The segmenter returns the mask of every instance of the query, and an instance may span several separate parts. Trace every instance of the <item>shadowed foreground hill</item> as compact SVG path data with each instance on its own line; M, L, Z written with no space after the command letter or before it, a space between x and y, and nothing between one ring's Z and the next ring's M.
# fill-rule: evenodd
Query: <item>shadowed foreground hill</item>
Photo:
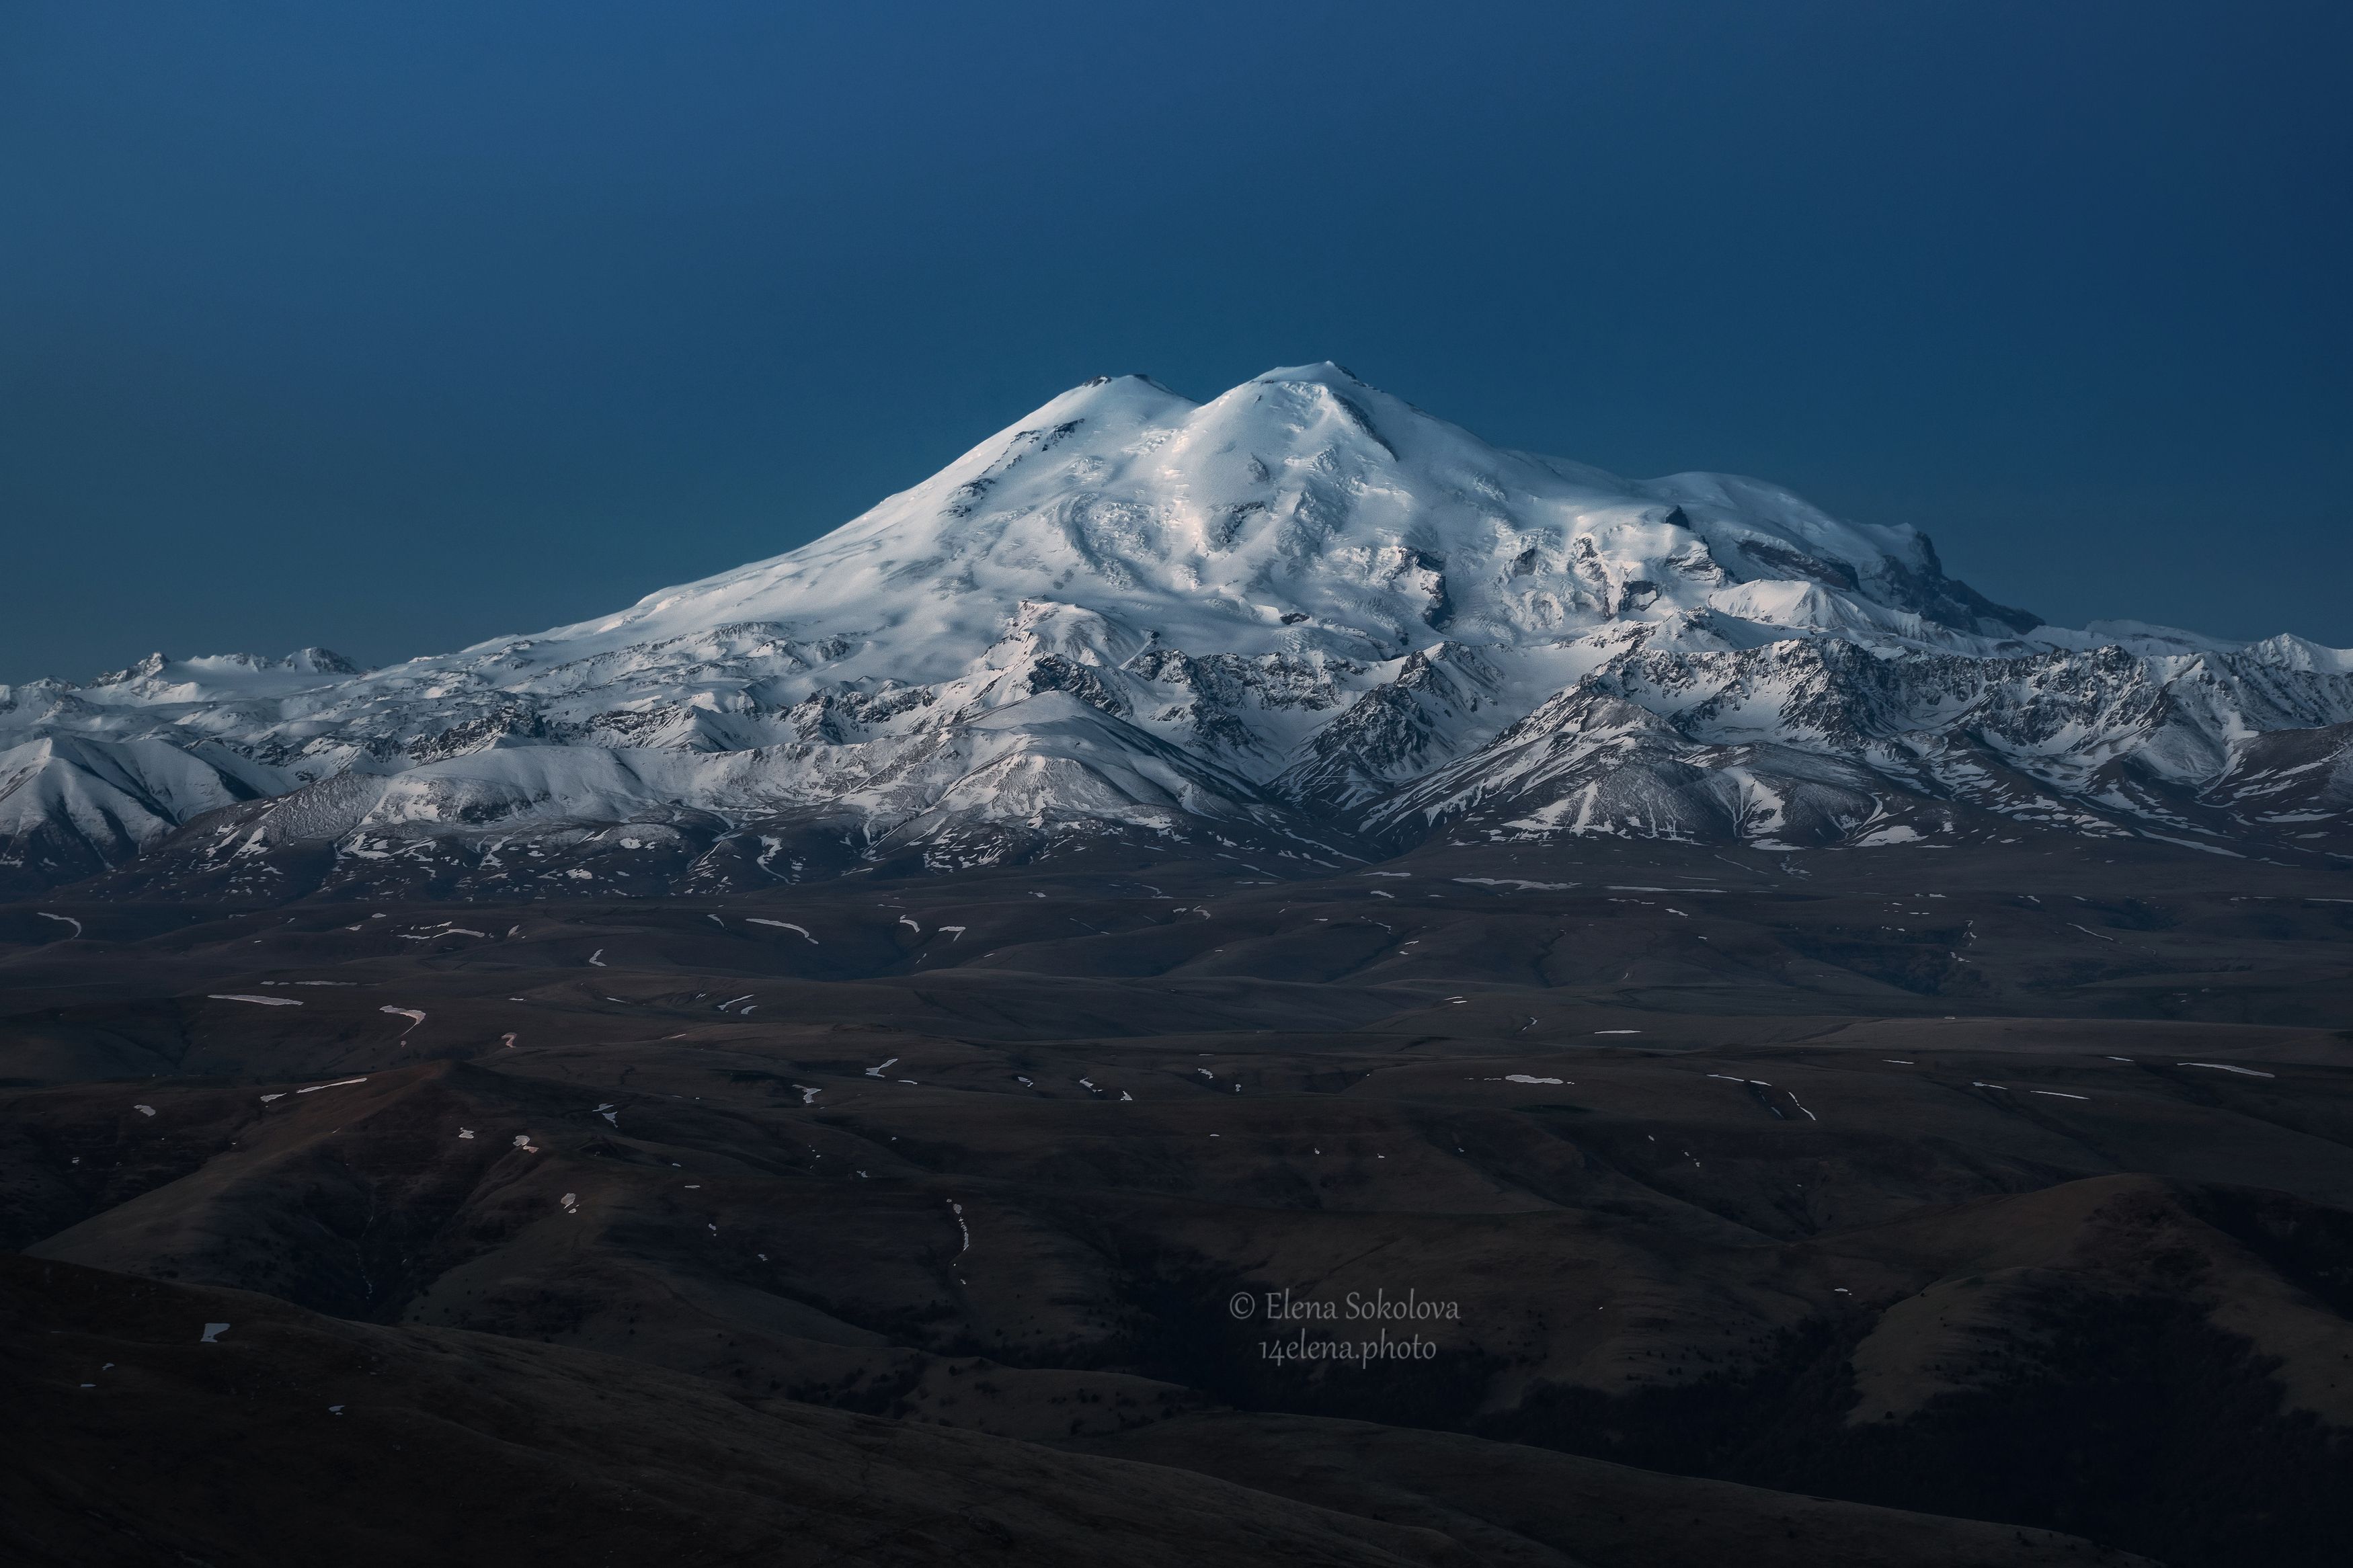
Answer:
M8 1423L0 1539L10 1562L37 1564L293 1563L933 1563L944 1562L1430 1565L1516 1563L1658 1568L1735 1545L1751 1564L1834 1568L1894 1562L1944 1568L2141 1563L2060 1536L1660 1477L1588 1460L1433 1434L1360 1432L1350 1424L1224 1417L1215 1468L1242 1472L1222 1480L1183 1467L1069 1453L926 1425L727 1395L712 1384L606 1356L460 1331L389 1328L329 1319L245 1292L170 1286L48 1261L0 1258L0 1331ZM1370 1441L1382 1450L1359 1481L1311 1479L1334 1452ZM1524 1518L1529 1535L1490 1521Z

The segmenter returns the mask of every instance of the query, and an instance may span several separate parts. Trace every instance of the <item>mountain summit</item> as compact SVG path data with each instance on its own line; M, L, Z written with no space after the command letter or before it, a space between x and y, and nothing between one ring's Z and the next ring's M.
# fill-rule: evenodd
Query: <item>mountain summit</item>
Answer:
M895 679L934 679L962 665L974 637L994 640L1012 605L1064 604L1206 650L1392 658L1441 635L1478 644L1525 645L1622 622L1651 625L1695 646L1750 646L1785 633L1864 626L1888 637L1947 647L2016 637L2040 623L1946 578L1927 541L1914 530L1843 524L1778 489L1724 475L1689 475L1634 483L1581 465L1498 449L1326 363L1271 372L1206 404L1195 404L1139 375L1103 379L1071 390L969 451L937 475L800 551L649 597L620 616L549 634L550 639L643 641L742 620L785 621L863 636Z
M1324 865L1400 851L1434 836L1531 841L1599 836L1724 840L1764 848L1939 847L2041 831L2159 837L2227 853L2334 854L2348 775L2353 656L2284 637L2247 647L2141 625L2059 629L1947 577L1930 542L1912 528L1841 521L1768 482L1699 472L1636 482L1565 460L1496 448L1327 363L1272 371L1198 405L1140 375L1090 381L975 447L936 475L797 551L649 595L616 615L364 673L332 654L147 660L82 688L48 680L0 690L0 875L41 887L116 868L119 884L280 898L326 889L621 890L739 886L902 861L941 870L1114 841L1291 856Z

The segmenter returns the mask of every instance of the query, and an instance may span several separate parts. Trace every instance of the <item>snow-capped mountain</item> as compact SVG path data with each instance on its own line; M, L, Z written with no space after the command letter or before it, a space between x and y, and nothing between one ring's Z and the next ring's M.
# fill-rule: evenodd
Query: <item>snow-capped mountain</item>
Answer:
M153 658L89 683L0 687L0 876L40 887L117 867L120 886L267 894L396 886L463 894L739 887L915 858L939 870L1120 837L1330 863L1402 849L1433 834L1528 841L1601 835L1738 840L1767 848L1932 847L2049 830L2157 837L2232 853L2314 856L2337 851L2353 771L2353 655L2284 636L2248 647L2131 623L2058 629L1953 581L1915 530L1841 521L1767 482L1704 473L1636 482L1560 459L1498 449L1328 364L1274 371L1200 405L1134 375L1075 387L903 493L800 550L648 596L617 615L367 672L316 648L282 659Z

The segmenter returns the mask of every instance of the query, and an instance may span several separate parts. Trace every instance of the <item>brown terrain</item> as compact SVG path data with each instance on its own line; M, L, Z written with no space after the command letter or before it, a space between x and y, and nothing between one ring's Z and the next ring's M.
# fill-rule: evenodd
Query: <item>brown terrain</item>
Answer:
M861 876L737 899L244 906L50 900L0 908L0 1258L8 1449L0 1556L22 1563L1086 1562L1582 1564L2337 1564L2353 1544L2353 878L2128 844L1979 855L1609 847L1541 854L1452 847L1307 881L1239 862L1072 861L937 877ZM1434 1306L1437 1316L1350 1316L1351 1301Z

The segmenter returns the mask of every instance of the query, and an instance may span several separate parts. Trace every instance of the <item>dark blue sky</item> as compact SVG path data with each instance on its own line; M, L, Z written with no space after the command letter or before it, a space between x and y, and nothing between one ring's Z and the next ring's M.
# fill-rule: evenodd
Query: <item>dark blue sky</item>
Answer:
M1490 438L1641 474L1710 468L1770 476L1853 518L1926 527L1957 574L2062 622L2129 616L2246 637L2284 629L2353 645L2353 509L2346 484L2353 364L2353 6L2322 4L1914 0L1478 4L624 4L590 0L205 5L16 0L0 9L0 680L90 672L143 655L328 645L376 662L583 616L814 537L1087 375L1136 369L1203 397L1272 365L1326 358Z

